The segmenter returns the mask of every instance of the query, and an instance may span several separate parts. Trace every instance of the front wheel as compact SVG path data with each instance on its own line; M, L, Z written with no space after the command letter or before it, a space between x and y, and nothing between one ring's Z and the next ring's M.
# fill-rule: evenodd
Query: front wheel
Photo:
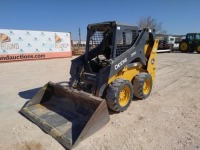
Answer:
M196 51L198 53L200 53L200 43L198 46L197 44Z
M112 110L117 112L121 112L126 110L129 107L133 97L133 91L131 82L127 80L121 79L117 79L111 83L108 88L106 92L106 99L108 107Z

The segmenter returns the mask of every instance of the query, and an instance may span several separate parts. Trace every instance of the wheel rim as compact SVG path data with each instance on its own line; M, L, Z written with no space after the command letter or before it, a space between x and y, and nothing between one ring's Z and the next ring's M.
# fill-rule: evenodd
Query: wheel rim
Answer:
M148 79L144 82L143 87L143 92L146 96L150 91L151 84L150 79Z
M180 48L181 51L185 51L189 48L188 47L187 43L181 43Z
M197 52L200 53L200 46L197 46Z
M119 103L121 107L122 105L122 107L127 105L129 101L130 97L130 88L129 87L125 85L121 90L119 94Z

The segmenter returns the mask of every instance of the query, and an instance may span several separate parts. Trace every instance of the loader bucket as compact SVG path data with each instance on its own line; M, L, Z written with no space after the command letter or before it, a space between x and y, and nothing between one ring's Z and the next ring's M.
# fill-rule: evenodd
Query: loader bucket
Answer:
M80 91L49 82L43 87L40 90L33 98L24 105L20 111L20 113L29 119L54 138L59 142L66 148L70 149L77 145L81 141L95 132L104 126L109 120L109 114L107 106L106 101L100 98L91 95L85 92Z

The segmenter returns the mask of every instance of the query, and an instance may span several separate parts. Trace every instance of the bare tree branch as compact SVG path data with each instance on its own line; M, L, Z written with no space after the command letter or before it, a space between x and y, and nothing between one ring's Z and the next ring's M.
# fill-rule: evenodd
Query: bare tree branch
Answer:
M161 34L166 34L167 32L168 31L164 30L162 26L164 24L161 22L157 22L156 19L152 18L151 16L147 16L147 17L142 18L138 21L138 25L143 28L148 28L155 29L156 33Z

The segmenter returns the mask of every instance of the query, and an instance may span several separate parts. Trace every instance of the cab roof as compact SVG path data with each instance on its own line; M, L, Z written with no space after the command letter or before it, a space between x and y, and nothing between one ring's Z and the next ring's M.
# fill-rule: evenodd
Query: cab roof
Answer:
M108 25L112 25L112 24L117 26L121 26L134 27L138 29L139 29L139 27L135 25L128 24L115 21L106 21L104 22L97 23L91 24L89 24L88 27L96 26L100 26L104 25L102 26L106 25L104 26Z

